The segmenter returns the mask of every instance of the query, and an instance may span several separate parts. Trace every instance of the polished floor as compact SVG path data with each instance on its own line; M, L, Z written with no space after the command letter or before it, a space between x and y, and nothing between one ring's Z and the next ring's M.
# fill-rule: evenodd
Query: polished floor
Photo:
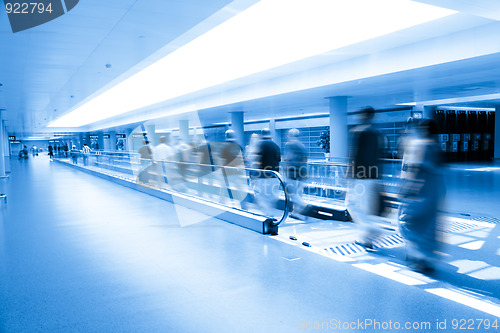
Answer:
M402 283L381 274L376 274L365 266L335 260L284 242L182 208L158 199L49 161L43 155L23 162L12 161L12 173L7 185L8 203L2 206L0 233L0 332L302 332L317 327L334 332L333 324L371 320L381 323L430 323L432 329L398 330L384 329L383 331L437 332L436 324L447 320L446 328L438 332L453 332L452 319L467 320L487 319L493 322L500 316L495 301L481 296L460 298L447 297L450 291L461 294L459 290L441 284L435 288L430 284ZM370 326L362 331L379 332L383 330ZM185 219L201 221L195 224L186 223Z

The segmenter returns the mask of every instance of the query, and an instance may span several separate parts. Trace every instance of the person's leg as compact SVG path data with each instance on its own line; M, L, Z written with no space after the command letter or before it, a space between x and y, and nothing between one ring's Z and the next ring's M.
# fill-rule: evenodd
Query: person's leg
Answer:
M307 205L303 197L304 185L304 181L300 180L296 180L296 184L295 204L300 213L304 213L306 209Z
M354 222L358 225L359 231L359 238L358 243L368 248L372 248L372 244L376 231L374 224L374 216L372 214L376 197L376 180L366 179L358 179L352 181L349 190L347 200L346 198L348 211Z
M297 181L287 177L288 178L285 178L286 189L286 193L292 205L292 207L291 211L295 213L299 211L299 210L296 205L297 187L296 185Z
M263 178L258 178L255 183L256 187L256 192L255 190L256 198L257 202L263 213L270 217L273 215L272 207L275 203L275 199L273 195L273 179Z

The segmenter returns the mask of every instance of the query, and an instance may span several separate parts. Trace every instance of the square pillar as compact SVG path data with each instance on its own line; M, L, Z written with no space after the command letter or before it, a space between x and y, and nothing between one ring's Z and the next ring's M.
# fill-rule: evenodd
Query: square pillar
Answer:
M432 119L433 117L433 113L436 109L436 106L428 106L420 104L418 104L413 107L413 111L418 111L422 113L422 119Z
M495 119L494 140L494 159L499 161L500 157L500 106L496 106L495 109Z
M7 120L3 120L1 123L3 127L4 131L4 141L3 139L4 147L4 155L5 169L6 173L10 173L11 172L11 168L10 161L11 157L10 144L8 131Z
M330 116L330 159L336 161L347 161L348 157L348 130L347 97L343 96L329 98Z
M107 146L107 150L114 151L116 151L116 139L117 141L116 134L117 134L116 131L110 131L109 133L109 137Z
M230 112L231 116L231 129L235 132L236 136L236 141L241 147L245 147L244 126L244 112L240 111Z
M99 150L103 150L104 148L104 135L103 131L99 131L97 135L98 135L98 148Z
M5 116L5 111L1 110L3 111L0 111L0 177L4 177L6 175L5 158L4 148L5 146L5 129L4 125L3 120Z
M125 149L122 151L129 151L133 144L133 135L132 137L133 129L131 128L126 128L124 131L126 135L125 143L123 148ZM117 148L116 150L118 150Z
M179 135L181 140L185 143L189 143L189 120L187 119L182 119L184 120L179 120Z
M153 123L153 125L147 125L146 128L146 132L148 140L150 145L155 146L158 144L156 137L156 127Z
M281 137L279 134L279 132L276 128L276 123L275 119L270 119L269 124L269 128L271 132L272 140L281 148L282 148Z

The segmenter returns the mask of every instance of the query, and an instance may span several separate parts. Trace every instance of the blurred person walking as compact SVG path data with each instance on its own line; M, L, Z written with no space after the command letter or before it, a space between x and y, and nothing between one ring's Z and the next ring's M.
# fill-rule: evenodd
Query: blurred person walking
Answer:
M437 123L433 120L425 119L415 128L413 137L407 146L405 154L412 157L406 159L405 171L400 194L402 202L399 214L400 231L406 241L407 247L407 260L412 268L423 273L431 273L434 269L434 254L437 247L436 226L438 215L438 210L443 201L445 193L445 186L442 171L442 153L436 139L437 131Z
M220 153L220 165L221 165L227 191L227 195L230 199L235 200L241 203L245 198L247 196L248 192L244 161L242 148L236 141L236 134L234 130L227 130L225 133L226 142L222 146ZM221 186L221 198L224 200L226 193Z
M249 143L245 148L244 158L245 160L245 165L249 168L258 168L258 161L257 161L260 142L260 138L259 134L255 133L253 133L250 138Z
M143 145L138 151L140 162L140 169L138 173L137 179L137 183L142 184L148 184L151 182L157 185L158 177L154 169L153 160L153 151L150 146L150 142L145 138L142 143Z
M308 177L307 160L307 151L304 145L299 140L300 131L294 128L288 131L288 141L285 146L284 158L286 185L287 194L290 196L292 204L292 210L295 215L298 214L303 215L306 220L305 212L307 205L303 199L303 190L304 186L303 181Z
M93 150L85 143L82 149L82 153L83 161L84 166L88 166L88 162L90 154L90 152Z
M73 145L71 150L70 153L72 160L73 164L78 164L78 157L80 153L78 149L77 151L76 145Z
M147 167L151 164L153 157L153 152L147 140L143 140L143 143L142 141L143 146L138 150L140 161L140 163L143 169Z
M153 149L153 154L154 160L159 162L161 161L170 160L174 159L175 151L172 147L168 145L168 137L166 136L161 136L159 141L161 142Z
M48 148L48 153L50 160L52 160L54 156L54 149L50 144Z
M170 165L167 164L166 161L172 161L175 157L175 150L168 145L168 136L161 136L159 141L161 142L153 149L153 155L154 159L157 163L156 172L163 175L163 179L157 179L158 183L158 186L162 187L169 183L169 177L167 176Z
M182 138L178 136L174 136L172 144L174 148L175 152L175 159L177 162L177 170L175 173L177 174L178 178L175 183L176 191L185 192L189 192L187 184L188 180L188 174L191 169L189 163L194 163L198 161L194 156L193 147L184 142Z
M246 168L254 169L259 169L258 157L258 153L261 139L259 133L253 133L250 138L249 143L245 148L244 155L244 160ZM254 181L259 174L251 170L247 172L248 195L242 203L242 207L244 208L248 207L246 203L255 202L253 193L255 193L255 183Z
M198 182L197 189L198 195L205 197L211 198L215 195L214 188L214 184L216 183L216 179L214 163L211 143L208 141L206 136L203 136L198 144L194 149L196 151L196 155L198 159Z
M384 143L382 134L373 127L373 119L376 111L370 106L360 110L361 120L361 124L352 129L351 136L351 146L350 153L351 169L349 173L351 179L346 201L348 211L354 222L358 224L359 228L359 239L355 242L369 250L373 250L373 240L377 236L379 229L377 225L379 221L379 216L383 209L383 204L381 194L381 185L379 181L382 175L382 163Z
M415 142L416 136L416 129L415 129L418 125L418 120L411 117L407 119L405 126L405 131L404 135L400 137L398 148L398 153L397 157L402 159L400 174L400 178L406 178L406 173L408 170L408 165L413 163L412 161L417 157L412 154L418 150L410 149L410 145Z
M19 155L19 159L21 160L28 159L28 150L26 144L25 146L24 144L23 149L20 150Z
M279 172L279 164L281 160L281 154L279 146L272 140L270 129L264 128L261 132L261 141L257 152L256 165L258 169ZM273 193L273 185L277 185L276 181L274 176L267 172L260 172L255 179L255 185L256 199L259 205L262 209L264 213L271 217L273 216L273 208L275 208L277 203L278 193Z

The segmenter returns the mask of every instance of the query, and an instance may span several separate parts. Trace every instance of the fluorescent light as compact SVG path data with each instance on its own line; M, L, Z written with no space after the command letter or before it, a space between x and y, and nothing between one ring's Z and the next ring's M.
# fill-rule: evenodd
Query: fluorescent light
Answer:
M397 105L442 105L458 103L462 103L491 100L500 99L500 93L493 93L495 94L476 95L472 96L460 97L456 97L443 99L422 101L417 102L405 103L400 103ZM478 110L479 108L456 107L458 108L453 107L452 109L465 109ZM492 108L480 108L485 110L489 110Z
M75 107L73 111L50 124L49 127L78 127L98 121L220 84L334 50L447 16L456 12L446 9L408 0L263 0L166 56L143 70L118 84L92 100Z

